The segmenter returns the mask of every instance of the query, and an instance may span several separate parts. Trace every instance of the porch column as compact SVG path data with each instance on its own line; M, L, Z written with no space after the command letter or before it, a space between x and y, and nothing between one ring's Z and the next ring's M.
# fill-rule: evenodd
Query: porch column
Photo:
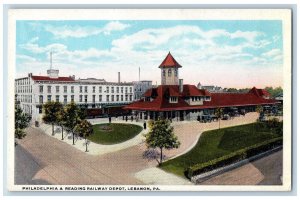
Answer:
M144 120L145 116L144 118L145 114L143 110L142 115L142 120Z
M183 122L185 119L186 111L183 111Z
M147 111L147 120L150 120L150 111Z
M153 120L156 120L156 113L157 112L153 111Z

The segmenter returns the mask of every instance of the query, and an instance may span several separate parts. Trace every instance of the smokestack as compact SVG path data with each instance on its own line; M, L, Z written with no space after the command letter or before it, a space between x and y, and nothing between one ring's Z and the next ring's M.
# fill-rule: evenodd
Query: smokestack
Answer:
M140 80L140 66L139 68L139 82Z
M183 91L183 79L179 79L179 92L182 93Z
M121 80L120 79L120 72L118 72L118 82L119 84Z

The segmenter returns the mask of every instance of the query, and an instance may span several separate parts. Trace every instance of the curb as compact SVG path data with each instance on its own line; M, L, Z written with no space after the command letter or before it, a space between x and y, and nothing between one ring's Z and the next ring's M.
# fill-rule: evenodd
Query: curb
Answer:
M194 176L191 178L191 182L195 183L195 184L203 182L215 176L219 175L223 173L234 169L244 165L252 161L263 157L280 150L282 149L282 146L280 146L262 153L251 157L235 163L228 165L224 167L218 168L214 170Z

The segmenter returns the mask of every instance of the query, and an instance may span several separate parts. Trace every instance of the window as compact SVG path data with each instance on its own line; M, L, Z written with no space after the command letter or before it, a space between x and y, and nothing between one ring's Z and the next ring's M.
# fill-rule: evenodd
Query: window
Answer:
M85 103L87 103L88 95L85 95Z
M178 70L176 69L174 69L174 75L176 78L178 74Z
M114 87L111 87L111 92L114 93Z
M102 86L99 86L99 93L102 93Z
M163 77L165 77L165 73L166 74L164 69L163 71L162 69Z
M132 101L132 95L130 95L130 99L128 100Z
M64 86L64 93L67 93L67 86Z
M97 95L93 95L92 98L93 103L95 103L95 96Z
M130 87L130 93L132 93L132 87Z
M51 93L51 86L48 86L47 88L47 92L50 93Z
M99 102L102 102L102 95L99 95Z
M116 87L116 92L119 93L119 87Z
M121 101L123 101L123 95L121 95Z
M74 95L71 95L71 102L74 102Z
M42 106L38 107L40 115L42 112L42 107L40 107Z
M74 93L74 86L71 86L71 93Z
M95 88L97 87L93 86L93 93L95 93Z
M121 87L121 93L123 93L123 87Z
M170 78L172 71L171 73L171 69L168 69L168 75Z
M177 97L170 97L170 102L177 102Z
M59 95L56 95L56 102L59 102Z
M82 95L79 95L79 102L82 102Z
M116 101L119 101L119 95L116 95Z
M128 93L128 89L129 88L125 87L125 93Z
M106 95L106 101L109 102L109 95Z
M125 101L128 101L128 95L125 95Z
M88 92L88 86L85 86L85 92Z
M113 103L114 99L114 95L111 96L111 100Z
M67 104L67 95L64 95L64 104Z
M82 86L80 86L80 93L82 93Z
M39 103L41 103L42 105L43 101L43 95L40 95L39 98Z
M106 92L109 93L109 87L107 85L106 90Z
M51 95L48 95L47 97L47 101L50 102L51 100Z
M59 86L56 86L56 93L59 93Z

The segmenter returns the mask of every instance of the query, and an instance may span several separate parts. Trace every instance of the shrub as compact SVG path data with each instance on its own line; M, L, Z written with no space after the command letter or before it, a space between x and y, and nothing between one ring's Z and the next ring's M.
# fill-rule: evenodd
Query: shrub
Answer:
M234 163L253 156L266 151L282 144L282 137L271 139L270 140L247 147L231 153L226 155L209 161L204 163L194 165L189 167L185 170L185 174L189 179L193 176L221 167Z

